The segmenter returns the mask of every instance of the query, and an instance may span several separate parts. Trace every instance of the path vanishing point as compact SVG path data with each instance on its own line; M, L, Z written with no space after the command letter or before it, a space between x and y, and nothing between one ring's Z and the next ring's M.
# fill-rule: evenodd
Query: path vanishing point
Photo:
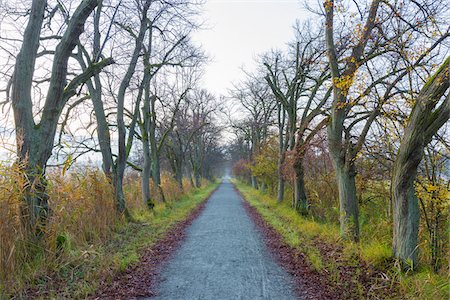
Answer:
M297 299L291 277L274 260L266 247L262 236L247 214L242 199L228 180L224 180L208 201L204 210L187 230L186 238L180 247L166 264L160 275L160 283L157 296L151 299L279 299Z

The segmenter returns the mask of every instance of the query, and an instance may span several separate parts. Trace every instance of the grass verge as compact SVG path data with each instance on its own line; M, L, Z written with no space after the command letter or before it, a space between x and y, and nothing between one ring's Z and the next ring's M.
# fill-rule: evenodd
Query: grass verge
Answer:
M449 299L449 287L448 278L433 273L428 269L424 268L413 274L404 274L398 271L393 265L392 256L388 241L381 241L371 242L362 240L360 244L355 244L341 239L337 224L320 223L308 218L302 217L293 210L286 201L278 204L274 197L256 190L244 183L235 181L236 186L244 196L246 201L258 211L267 223L280 233L287 244L298 249L304 253L311 267L324 276L333 289L342 294L344 299Z

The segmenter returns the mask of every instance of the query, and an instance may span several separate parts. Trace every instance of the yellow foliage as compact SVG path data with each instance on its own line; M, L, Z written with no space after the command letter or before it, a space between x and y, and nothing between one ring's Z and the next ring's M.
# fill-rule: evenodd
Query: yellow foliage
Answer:
M278 146L275 140L269 140L266 144L262 146L259 154L255 157L254 164L250 166L253 175L257 177L261 181L268 185L273 184L277 177L278 155Z
M340 90L343 95L347 95L348 91L352 85L354 80L355 74L350 74L352 75L344 75L333 79L333 85Z

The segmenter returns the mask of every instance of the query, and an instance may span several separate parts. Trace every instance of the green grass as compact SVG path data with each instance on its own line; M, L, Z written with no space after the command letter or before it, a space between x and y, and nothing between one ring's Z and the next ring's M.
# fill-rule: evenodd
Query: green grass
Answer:
M331 283L337 283L341 281L338 267L351 265L357 267L353 281L353 296L366 297L363 287L358 281L359 273L365 271L359 268L361 261L374 267L386 274L388 279L381 283L374 280L374 285L394 285L398 293L387 295L382 298L401 299L449 299L449 282L446 276L434 274L431 270L424 268L413 274L401 274L392 263L391 236L391 231L389 222L382 218L374 218L367 212L362 211L361 242L357 244L344 240L340 237L338 224L325 222L321 223L298 215L290 206L289 201L277 202L275 197L261 192L244 183L235 181L236 185L250 205L257 209L264 219L280 233L287 244L298 249L304 253L312 268L327 276ZM338 260L322 255L316 244L324 243L342 250ZM373 297L380 297L375 291Z
M129 266L139 262L141 252L155 243L176 223L183 220L215 189L218 184L214 183L200 189L195 189L177 201L169 203L160 203L156 205L153 211L142 211L132 212L133 222L128 223L118 222L117 228L110 239L106 243L79 250L65 249L67 263L55 270L53 274L43 274L43 276L32 276L36 279L27 286L48 293L41 298L72 298L83 299L95 292L102 279L106 279L107 282L111 281L114 275L125 270ZM33 265L39 266L39 260L37 257L30 266L29 272L33 272ZM21 294L16 294L16 298L22 298Z

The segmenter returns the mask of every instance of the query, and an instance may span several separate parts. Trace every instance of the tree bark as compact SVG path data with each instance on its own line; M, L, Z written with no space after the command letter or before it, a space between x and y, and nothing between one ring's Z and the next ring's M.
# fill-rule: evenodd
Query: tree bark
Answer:
M401 262L405 268L415 269L417 265L417 246L419 221L420 215L418 201L415 191L414 183L417 175L417 169L422 159L424 149L438 131L450 118L450 94L446 97L439 107L434 109L450 86L449 69L450 56L449 56L436 73L427 82L421 90L411 113L400 144L399 151L394 166L393 175L391 185L391 191L394 211L393 250L394 254Z
M309 206L306 191L304 179L304 174L303 157L299 156L295 158L294 166L295 174L294 197L292 206L298 212L303 215L308 215Z
M347 237L356 242L359 242L359 215L357 198L355 177L356 175L355 166L353 165L338 164L335 167L339 193L340 209L340 230L342 236Z

